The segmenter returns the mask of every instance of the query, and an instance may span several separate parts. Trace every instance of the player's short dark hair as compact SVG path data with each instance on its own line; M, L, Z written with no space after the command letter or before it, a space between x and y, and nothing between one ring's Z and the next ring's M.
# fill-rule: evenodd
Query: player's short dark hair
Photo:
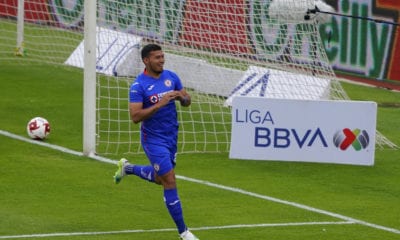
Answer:
M147 57L149 56L152 51L158 51L162 50L161 46L160 46L156 44L148 44L144 46L141 51L141 56L142 60Z

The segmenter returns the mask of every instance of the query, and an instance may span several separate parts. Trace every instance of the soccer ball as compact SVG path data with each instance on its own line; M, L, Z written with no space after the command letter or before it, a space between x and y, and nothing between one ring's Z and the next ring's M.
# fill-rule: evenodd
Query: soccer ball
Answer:
M46 138L50 132L50 126L49 122L45 119L41 117L35 117L28 122L27 127L27 132L29 136L33 139L38 140L42 140Z

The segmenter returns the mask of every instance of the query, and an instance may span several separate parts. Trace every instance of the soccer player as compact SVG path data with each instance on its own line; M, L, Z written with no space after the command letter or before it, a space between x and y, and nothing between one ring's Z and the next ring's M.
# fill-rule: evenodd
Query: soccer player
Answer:
M177 227L181 239L186 240L198 240L198 238L189 231L184 221L180 199L178 195L174 169L176 162L178 127L177 114L175 101L179 101L182 106L186 107L191 104L191 97L183 87L180 78L173 72L163 68L165 61L164 54L161 47L155 44L148 44L142 48L141 53L142 60L145 66L144 72L138 75L137 79L132 84L130 88L129 98L130 100L129 107L131 119L135 123L142 122L141 127L141 143L146 155L150 161L150 165L144 166L131 164L124 158L118 162L118 169L114 176L114 181L118 184L124 176L133 174L141 178L156 184L162 185L164 192L164 201L169 212Z

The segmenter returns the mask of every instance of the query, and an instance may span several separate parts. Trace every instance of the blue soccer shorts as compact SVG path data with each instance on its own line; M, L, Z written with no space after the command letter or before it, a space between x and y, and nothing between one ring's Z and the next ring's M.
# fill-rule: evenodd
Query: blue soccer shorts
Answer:
M147 156L156 173L158 176L162 176L169 172L170 171L175 168L176 162L176 158L177 148L173 146L170 146L163 144L144 143L143 146L145 153Z

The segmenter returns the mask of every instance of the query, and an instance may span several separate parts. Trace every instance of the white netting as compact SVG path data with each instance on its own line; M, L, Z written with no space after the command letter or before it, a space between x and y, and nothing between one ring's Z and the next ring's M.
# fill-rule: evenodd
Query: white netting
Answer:
M231 117L229 105L232 96L244 94L254 96L300 99L349 99L336 79L325 53L318 30L318 24L326 20L326 16L309 15L309 20L305 20L308 8L316 5L320 8L330 7L318 0L283 0L267 1L218 0L212 1L184 0L98 0L97 29L97 104L97 152L102 153L140 152L139 125L135 125L129 120L128 105L128 89L136 74L144 69L139 56L140 46L152 41L162 45L167 61L165 67L178 73L193 99L191 107L178 110L181 126L179 152L203 151L208 152L224 152L229 150ZM51 65L70 65L83 67L82 55L83 25L83 0L60 0L41 1L25 0L25 11L24 44L17 46L19 54L27 53L24 58L32 62L47 63ZM16 61L13 50L17 42L17 0L0 2L0 52L2 60ZM377 145L394 145L378 132Z

